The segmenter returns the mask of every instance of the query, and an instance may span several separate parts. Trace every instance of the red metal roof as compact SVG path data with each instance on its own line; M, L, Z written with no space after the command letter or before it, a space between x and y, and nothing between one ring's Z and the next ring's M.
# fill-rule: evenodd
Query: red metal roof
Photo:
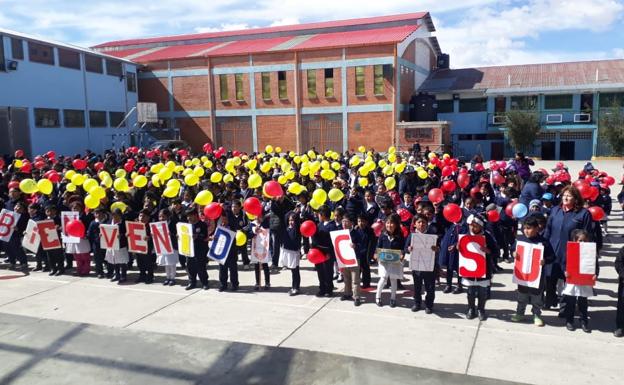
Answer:
M424 91L440 92L466 90L509 89L592 85L603 84L624 83L624 60L601 60L595 61L552 63L503 66L441 70L432 73L420 89Z
M200 39L242 36L260 34L303 31L317 29L354 26L405 21L426 18L429 29L434 30L428 11L413 13L354 19L322 22L261 28L232 31L215 32L159 37L134 39L114 41L100 44L93 48L98 48L122 46L128 46L140 44L160 43Z
M138 49L147 53L144 55L134 57L133 61L142 62L149 62L165 60L169 60L193 56L205 50L219 45L219 43L214 42L210 43L189 45L180 45L164 47L158 50L146 48Z
M292 36L286 37L272 38L252 40L235 41L213 51L208 52L205 56L222 56L242 54L257 53L265 52L293 38Z
M132 55L145 50L145 48L135 48L133 49L118 50L110 51L106 51L105 54L120 58L124 58Z
M306 49L325 48L349 46L355 46L373 44L401 42L420 27L416 25L408 25L404 26L369 30L363 30L347 32L320 34L313 37L294 47L293 49Z

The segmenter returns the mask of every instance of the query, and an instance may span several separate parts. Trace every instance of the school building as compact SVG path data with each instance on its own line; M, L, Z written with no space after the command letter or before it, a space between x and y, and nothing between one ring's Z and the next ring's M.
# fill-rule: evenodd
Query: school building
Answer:
M452 69L441 69L433 72L421 86L419 91L435 95L437 106L437 118L451 122L452 149L456 155L470 157L475 154L483 154L485 159L499 159L512 156L514 151L506 138L507 134L505 112L512 110L519 110L537 114L541 129L533 148L528 151L531 155L548 160L590 159L594 156L610 155L609 145L604 139L600 141L599 124L601 116L610 113L614 106L624 108L624 60L602 60L594 61Z
M123 120L136 104L138 99L136 76L138 64L92 50L39 38L0 28L0 155L12 153L20 148L29 156L53 150L60 154L74 154L89 149L99 152L111 147L112 135L128 132L136 121L136 113Z
M247 152L261 150L268 144L294 150L304 150L309 148L343 150L354 149L361 145L382 150L396 142L396 123L408 119L410 98L437 66L442 53L434 33L435 29L428 12L399 15L222 32L117 41L101 44L93 48L103 53L142 64L138 77L139 101L156 103L159 118L171 127L179 127L181 137L198 150L206 142ZM412 141L434 141L432 128L423 127L400 131Z

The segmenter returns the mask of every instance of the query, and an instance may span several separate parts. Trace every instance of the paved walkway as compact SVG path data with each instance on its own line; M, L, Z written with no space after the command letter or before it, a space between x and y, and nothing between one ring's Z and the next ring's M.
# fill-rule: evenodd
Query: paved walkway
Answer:
M272 275L272 291L253 292L253 271L240 271L242 290L238 292L186 291L181 286L165 287L159 284L119 285L95 278L50 277L43 273L27 275L0 269L0 369L0 373L14 373L15 383L66 383L73 370L90 376L90 382L122 382L124 372L133 371L131 383L148 383L143 377L170 383L195 383L203 375L210 377L215 365L242 380L234 383L385 383L405 382L405 378L417 378L437 383L470 382L473 376L535 384L620 384L622 380L620 367L624 359L624 340L612 337L615 315L617 279L613 266L614 255L624 245L622 213L619 208L614 211L601 261L601 275L596 289L598 296L590 299L591 334L567 331L555 312L545 312L546 327L538 328L529 323L515 324L508 321L515 308L515 286L511 284L511 264L503 264L505 272L494 277L492 298L487 305L490 318L483 322L465 319L466 296L437 292L435 314L411 313L411 292L402 292L397 309L379 308L373 303L373 293L367 293L365 304L358 308L337 298L316 298L316 274L307 262L303 262L302 281L304 295L289 298L290 272ZM68 352L86 360L64 360L56 357L58 349L64 349L64 333L83 341ZM209 270L212 286L216 288L217 267L212 263ZM442 373L419 370L411 371L406 366L456 374L461 377L447 377ZM279 361L277 373L266 373L275 361ZM375 380L374 373L382 368L385 377ZM621 174L619 163L613 165L616 176ZM13 383L6 377L0 377L0 383ZM155 346L162 350L153 355L150 349ZM123 367L105 371L106 365ZM82 324L107 326L112 328L91 327ZM111 377L92 375L110 372ZM268 351L275 360L265 360ZM200 338L172 337L172 334ZM232 361L243 365L232 368ZM355 360L349 356L373 361ZM65 323L41 320L70 321ZM405 366L388 366L383 363Z

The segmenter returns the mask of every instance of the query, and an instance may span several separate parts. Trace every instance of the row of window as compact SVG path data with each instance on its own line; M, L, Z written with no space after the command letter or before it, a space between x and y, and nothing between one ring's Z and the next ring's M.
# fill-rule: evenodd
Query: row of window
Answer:
M573 109L573 95L569 94L564 94L560 95L544 95L544 110L554 110ZM538 110L538 95L529 95L527 96L512 96L510 101L512 110ZM459 99L459 112L487 112L487 98L472 98L468 99ZM606 108L614 106L624 107L624 93L599 93L599 102L601 107ZM437 100L437 113L454 113L454 100ZM500 97L496 99L497 109L500 98L503 111L505 104L505 97ZM584 109L592 109L590 103L581 107Z
M123 69L122 62L109 59L103 61L101 57L94 55L84 54L85 71L96 73L105 74L112 76L121 77L125 75L127 78L127 88L129 92L136 92L137 88L136 81L136 74L132 72L128 72L124 74ZM54 47L52 46L31 41L27 41L29 60L33 62L50 65L55 65L54 52ZM68 49L57 47L58 57L58 65L65 68L81 70L81 61L79 52ZM10 37L12 58L15 60L24 60L24 50L23 39ZM0 70L5 70L4 65L4 46L0 43ZM2 36L0 36L0 42L2 42Z
M126 127L126 121L122 123L125 113L121 112L108 111L108 115L106 111L88 111L90 127L118 127L121 123L121 127ZM61 127L61 110L57 109L41 108L34 108L35 120L35 126L43 128L56 128ZM85 110L65 109L62 110L63 118L63 127L70 128L86 128Z
M393 74L392 65L373 65L373 90L375 95L384 95L384 80L391 82ZM355 96L366 96L365 66L355 66ZM308 69L306 72L306 78L308 98L313 99L318 98L317 85L317 69ZM324 94L326 98L334 98L334 68L327 68L322 71L324 77L323 81L324 89ZM262 98L265 100L271 100L271 72L261 72L261 84ZM278 95L279 99L288 99L288 95L286 71L277 71L278 91ZM219 74L220 98L222 102L229 101L228 74ZM236 101L244 101L243 80L243 74L234 74L235 95Z

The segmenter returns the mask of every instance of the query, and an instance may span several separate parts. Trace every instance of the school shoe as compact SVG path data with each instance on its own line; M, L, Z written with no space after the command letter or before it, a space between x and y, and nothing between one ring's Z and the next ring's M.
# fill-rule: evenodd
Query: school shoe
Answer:
M344 282L344 278L343 277L341 273L337 279L337 283L341 283Z
M225 291L227 287L225 286L220 286L218 290L219 292L223 292Z
M478 310L478 317L480 321L485 321L487 319L487 315L485 311L486 310Z
M51 276L52 276L56 275L57 271L58 270L54 270L50 271L48 275Z
M344 301L353 300L353 297L349 295L344 295L340 297L340 301Z
M191 290L196 288L196 284L194 283L189 283L185 288L185 290Z
M571 322L566 322L566 329L569 331L575 331L576 329L573 323Z
M540 316L536 315L534 315L534 325L539 327L543 327L545 324L543 320Z
M137 283L146 282L146 278L144 276L140 276L136 278L134 282Z
M62 275L66 272L64 270L60 270L58 271L57 271L55 275L58 276Z
M471 320L475 318L476 316L476 312L474 308L470 308L467 312L466 314L466 318L469 320Z
M616 329L613 334L616 338L620 338L624 336L624 330L620 328L621 329Z
M321 291L320 291L318 292L317 292L315 296L319 298L324 297L325 293Z
M416 303L412 306L411 311L414 312L419 312L417 311L421 310L421 305L420 303Z
M383 304L380 299L378 299L377 298L376 303L378 307L383 307Z
M42 266L38 265L31 271L37 272L35 271L40 271L42 270Z
M299 294L299 290L297 289L291 289L289 292L289 296L295 296Z
M264 287L264 291L269 291L271 286L269 285L271 284L266 284Z
M523 321L524 317L523 315L519 314L516 313L511 316L511 322L519 322Z
M169 286L175 286L176 284L175 280L173 279L171 280L169 280Z
M254 291L259 291L260 289L260 284L256 284L255 286L254 284Z
M432 308L426 307L425 309L425 313L427 314L431 314L433 313L433 309Z
M116 276L111 277L110 281L113 282L118 281L120 279L118 275L114 275Z
M463 288L462 286L458 286L453 290L453 294L459 294L463 293Z
M583 332L587 333L591 333L591 329L589 328L588 323L587 321L582 321L581 323L581 327L583 331Z
M100 279L104 279L105 277L106 276L102 273L101 273L97 275L97 278Z
M452 292L453 290L451 285L447 285L443 291L443 293L447 294Z
M326 292L324 296L328 298L334 297L333 296L333 292L331 291L327 293Z
M170 285L169 284L170 280L166 280L161 284L164 286Z
M210 285L206 284L202 286L202 289L205 290L209 290L209 286Z
M390 300L390 306L391 308L395 308L396 306L396 300Z
M231 290L234 291L238 291L239 286L237 285L233 286L235 285L233 285Z
M359 298L355 298L354 302L354 306L359 307L361 304L361 299Z

